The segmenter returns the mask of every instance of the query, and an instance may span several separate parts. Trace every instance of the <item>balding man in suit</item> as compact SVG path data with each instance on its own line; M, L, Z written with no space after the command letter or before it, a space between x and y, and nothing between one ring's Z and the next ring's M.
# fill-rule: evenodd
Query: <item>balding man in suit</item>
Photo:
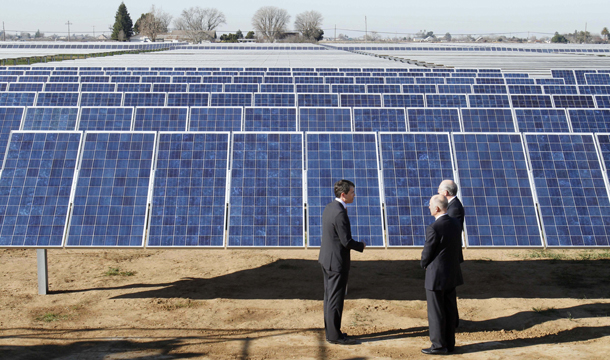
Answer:
M357 241L352 238L350 221L347 212L347 205L353 202L355 195L355 185L349 180L338 180L334 186L335 200L327 205L322 216L322 241L319 256L319 262L322 267L324 278L324 316L326 339L331 344L347 345L357 343L352 339L348 338L346 334L340 331L344 301L350 268L350 250L362 252L366 246L364 242Z
M425 354L445 354L453 352L455 348L455 331L457 320L457 308L456 287L463 284L463 280L460 265L461 235L461 224L455 219L447 216L448 201L444 195L435 195L430 200L429 208L431 215L435 217L435 221L426 228L426 239L421 258L421 266L426 270L425 281L430 338L432 346L421 351Z

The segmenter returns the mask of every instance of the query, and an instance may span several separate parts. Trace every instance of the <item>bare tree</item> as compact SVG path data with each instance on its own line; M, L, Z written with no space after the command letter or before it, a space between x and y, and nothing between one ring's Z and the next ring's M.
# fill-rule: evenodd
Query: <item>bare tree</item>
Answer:
M166 33L168 32L168 28L171 22L172 17L169 13L165 12L160 8L156 8L155 5L152 5L150 12L145 15L139 25L139 29L140 33L148 37L154 43L159 34Z
M299 31L302 35L304 37L311 40L321 40L321 35L324 33L321 29L323 18L322 14L313 10L297 14L294 25L295 30Z
M215 29L222 24L226 24L226 19L224 14L215 8L209 8L191 7L191 8L183 10L181 16L173 23L178 30L183 30L191 42L195 43L199 43L204 40L213 39L213 34Z
M265 41L270 42L281 37L282 34L286 32L286 25L290 19L290 16L286 10L271 6L265 6L256 11L252 19L252 24L257 33L257 35Z

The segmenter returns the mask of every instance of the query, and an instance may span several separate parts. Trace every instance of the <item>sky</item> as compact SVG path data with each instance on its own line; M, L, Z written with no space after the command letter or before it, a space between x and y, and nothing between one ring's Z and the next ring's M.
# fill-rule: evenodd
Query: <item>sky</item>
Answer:
M365 18L368 31L376 31L385 37L406 36L425 30L442 35L448 32L455 36L461 34L504 34L525 37L529 34L541 37L557 32L564 33L585 30L585 25L592 34L599 34L604 27L610 27L610 1L594 0L569 1L565 0L451 0L422 1L372 0L310 0L305 2L233 0L226 2L206 2L187 0L125 0L125 5L134 23L142 13L148 12L152 4L177 18L183 10L195 6L216 8L225 14L227 22L217 29L218 33L252 30L251 17L262 6L275 6L287 10L291 17L288 29L292 28L296 15L305 11L316 10L324 16L323 28L327 37L334 37L335 32L353 37L363 36L365 28ZM48 0L5 0L0 9L0 19L8 33L24 31L34 33L38 30L48 35L68 33L67 21L71 22L70 33L75 34L110 32L120 1Z

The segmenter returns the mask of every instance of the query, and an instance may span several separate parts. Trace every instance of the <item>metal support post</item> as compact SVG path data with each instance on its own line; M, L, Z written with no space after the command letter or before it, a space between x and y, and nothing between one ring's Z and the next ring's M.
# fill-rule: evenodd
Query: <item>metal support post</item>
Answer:
M37 264L38 272L37 270L38 276L38 291L39 295L46 295L48 292L48 278L47 255L47 249L37 249Z

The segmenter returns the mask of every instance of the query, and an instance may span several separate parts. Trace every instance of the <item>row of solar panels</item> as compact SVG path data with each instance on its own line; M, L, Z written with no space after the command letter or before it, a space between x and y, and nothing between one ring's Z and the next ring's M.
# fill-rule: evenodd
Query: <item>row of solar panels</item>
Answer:
M260 107L104 107L0 107L0 122L6 136L12 130L44 130L119 131L341 131L348 131L477 132L610 132L610 109L519 109L477 108L390 108Z
M90 49L94 50L96 49L119 50L146 50L169 49L177 45L174 43L155 43L133 44L89 44L85 43L75 44L58 43L50 44L35 44L21 43L16 44L4 43L0 44L0 49Z
M496 52L500 51L513 52L555 53L605 53L610 52L610 50L601 48L594 49L570 48L555 48L551 49L531 48L518 48L490 46L464 47L424 47L420 46L416 47L402 46L382 46L333 46L331 47L339 50L356 51L428 51L492 51ZM184 46L181 48L191 48L188 46Z
M610 201L607 176L610 165L610 134L462 133L269 133L39 132L12 132L0 179L0 247L173 247L317 247L321 241L321 219L324 206L333 199L332 184L343 177L356 183L357 196L349 211L354 237L374 247L423 246L426 227L433 220L425 207L442 179L453 178L459 183L466 212L465 229L467 247L610 247Z
M104 82L113 81L113 78L118 78L114 82L119 82L121 78L126 77L133 81L138 77L155 76L190 77L197 77L206 76L210 77L225 76L231 76L239 78L258 78L259 83L263 82L262 78L268 78L268 81L276 81L288 82L284 79L274 80L276 78L289 77L356 77L360 78L373 77L382 79L385 78L404 77L425 78L429 77L434 78L461 79L489 78L498 79L526 79L530 76L525 73L521 74L481 73L434 73L412 72L393 72L389 73L371 72L259 72L251 71L247 72L229 71L218 71L214 72L206 71L115 71L68 71L64 70L60 71L26 71L6 70L0 72L0 76L7 77L41 78L48 77L69 76L73 78L79 76L83 78L94 77L98 77L105 80L99 82ZM592 75L591 79L598 79L603 80L607 74L585 74Z
M235 92L209 93L179 92L173 93L155 92L12 92L0 92L0 106L265 106L308 107L312 106L335 107L464 107L495 108L610 108L610 95L515 95L493 94L426 94L404 93L398 94L388 93L384 94L356 93L251 93Z
M505 94L592 95L610 95L610 85L482 85L459 84L445 85L426 84L410 85L390 84L287 84L207 83L203 84L197 83L54 83L42 83L14 82L12 83L0 83L0 92L134 92L255 92L272 93L368 93L373 94L396 93L414 93L421 94L432 93L455 94Z

